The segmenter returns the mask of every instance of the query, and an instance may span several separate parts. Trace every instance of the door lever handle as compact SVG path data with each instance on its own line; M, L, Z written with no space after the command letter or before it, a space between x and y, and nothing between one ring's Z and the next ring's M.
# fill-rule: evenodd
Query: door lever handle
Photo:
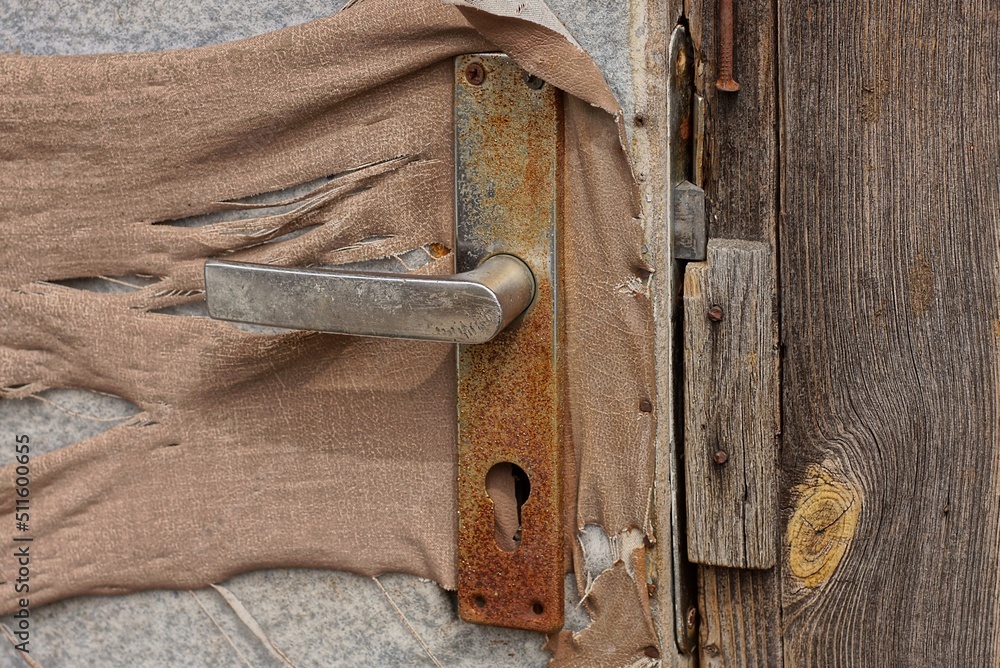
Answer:
M453 74L455 268L459 273L449 276L373 273L342 269L292 268L211 260L205 264L206 301L211 317L245 323L356 335L431 340L462 344L455 347L456 458L458 611L463 620L551 633L562 627L564 610L563 445L565 439L560 318L559 231L563 217L559 181L563 167L561 94L551 85L530 75L504 54L466 54L455 58ZM513 471L520 471L509 500L497 504L486 481L495 479L495 469L513 482Z
M512 255L500 254L489 257L473 270L452 275L420 276L401 274L324 269L309 269L211 260L205 264L205 282L208 311L212 318L259 325L356 335L476 344L488 342L527 309L535 295L535 281L528 265Z

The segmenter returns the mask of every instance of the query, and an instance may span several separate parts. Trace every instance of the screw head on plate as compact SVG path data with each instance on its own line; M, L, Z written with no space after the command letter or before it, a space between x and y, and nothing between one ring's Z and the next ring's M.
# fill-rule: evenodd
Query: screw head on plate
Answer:
M469 64L465 69L465 76L468 82L473 85L478 85L482 84L486 76L486 71L482 64L475 62Z

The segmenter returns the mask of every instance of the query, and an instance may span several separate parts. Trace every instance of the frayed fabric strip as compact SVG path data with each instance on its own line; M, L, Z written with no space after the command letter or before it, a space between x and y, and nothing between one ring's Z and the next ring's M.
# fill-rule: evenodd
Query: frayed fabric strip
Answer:
M653 469L654 419L637 406L653 394L652 305L642 286L650 274L641 254L643 233L628 156L622 144L618 107L594 62L556 26L428 0L363 0L329 18L228 44L181 51L73 57L1 56L0 199L0 384L6 401L31 396L46 388L79 388L115 395L137 406L136 416L88 439L34 459L32 493L38 518L32 605L84 594L204 587L241 572L268 567L320 567L364 573L409 572L455 587L455 359L450 345L364 339L301 332L259 333L173 310L203 299L202 266L209 257L290 265L337 264L401 257L425 248L416 272L451 273L453 241L452 57L465 53L506 50L525 68L566 91L564 277L568 400L566 514L567 546L579 575L588 571L575 531L594 524L613 537L646 525ZM594 632L563 641L557 656L569 656L589 637L622 644L621 656L639 655L652 642L640 545L591 579L588 597L620 600L595 609ZM150 277L135 288L111 293L74 288L76 278ZM604 636L610 615L643 620L637 636ZM0 521L13 520L13 475L0 470ZM253 196L316 182L305 194L262 204ZM0 612L17 608L10 590L2 591ZM186 224L192 217L218 215L207 225Z

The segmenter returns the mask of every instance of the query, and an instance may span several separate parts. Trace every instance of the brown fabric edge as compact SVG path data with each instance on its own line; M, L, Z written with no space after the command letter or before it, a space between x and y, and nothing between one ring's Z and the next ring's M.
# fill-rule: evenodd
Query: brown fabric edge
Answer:
M593 168L595 159L619 164L614 179L626 204L629 220L639 231L637 244L632 244L616 257L614 271L609 272L608 279L621 278L621 284L605 285L633 300L649 300L641 285L648 277L648 268L641 259L641 223L638 219L638 191L632 178L620 121L620 110L597 67L587 54L557 33L529 21L500 17L473 8L461 7L460 11L474 28L499 47L513 56L527 69L556 85L593 108L584 111L581 105L570 113L589 126L598 127L611 121L615 123L619 154L612 156L606 153L609 137L602 138L605 154L581 156L581 165ZM599 629L625 622L634 609L618 611L618 607L603 605L608 600L635 602L646 626L649 619L648 597L644 598L644 569L634 569L632 577L620 562L596 578L588 596L594 604L595 620L591 628L575 636L574 647L597 651L597 642L631 646L615 656L633 656L636 642L648 643L645 635L638 639L626 634L604 636ZM579 531L586 524L597 523L613 535L640 525L648 535L648 518L634 512L640 507L646 508L648 501L645 494L632 494L631 509L610 508L603 504L599 482L577 501L582 513L567 513ZM608 443L615 443L614 426L602 428L596 436L591 426L585 423L572 430L574 437L586 441L609 439ZM632 369L639 378L652 375L652 356L642 353L632 357ZM607 465L607 458L587 459L586 454L578 463L585 474L591 468ZM585 567L583 552L574 540L574 555L579 579ZM589 408L588 401L571 399L576 415ZM581 371L594 363L591 357L569 363ZM580 175L570 170L570 179L576 179L576 193L589 186L579 180ZM652 467L648 462L639 464L640 474L651 473ZM571 394L578 397L593 387L570 389ZM555 663L570 661L567 654L557 652ZM627 467L615 472L620 476L630 473ZM636 385L650 387L652 383L641 380ZM361 2L352 7L351 12L367 3ZM638 332L630 331L627 336L634 337Z

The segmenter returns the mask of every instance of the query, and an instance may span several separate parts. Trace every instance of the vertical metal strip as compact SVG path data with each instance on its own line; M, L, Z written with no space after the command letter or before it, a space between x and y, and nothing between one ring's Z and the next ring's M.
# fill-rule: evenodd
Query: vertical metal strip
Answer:
M459 613L466 621L550 632L562 626L564 576L556 305L556 246L561 113L559 93L547 83L529 76L506 55L462 55L455 60L455 103L457 271L468 271L493 254L509 253L526 262L536 280L536 298L524 315L488 344L458 348L458 499ZM520 511L520 534L514 550L505 552L494 537L494 508L486 487L487 474L496 464L513 463L526 473L531 491Z
M677 264L678 209L676 191L689 180L694 179L700 193L700 172L703 156L698 144L703 138L704 128L693 103L695 59L690 37L686 28L678 24L671 34L667 56L667 101L668 183L669 187L667 215L674 248L673 261ZM684 384L679 376L675 389L675 433L666 454L670 478L669 512L671 516L672 534L671 538L672 592L674 608L675 637L678 649L685 654L694 653L697 642L697 601L694 569L687 560L687 551L682 448L683 444L683 420ZM681 322L680 290L673 296L674 348L674 370L683 369L683 332L676 324ZM699 257L704 258L706 230L702 229Z

